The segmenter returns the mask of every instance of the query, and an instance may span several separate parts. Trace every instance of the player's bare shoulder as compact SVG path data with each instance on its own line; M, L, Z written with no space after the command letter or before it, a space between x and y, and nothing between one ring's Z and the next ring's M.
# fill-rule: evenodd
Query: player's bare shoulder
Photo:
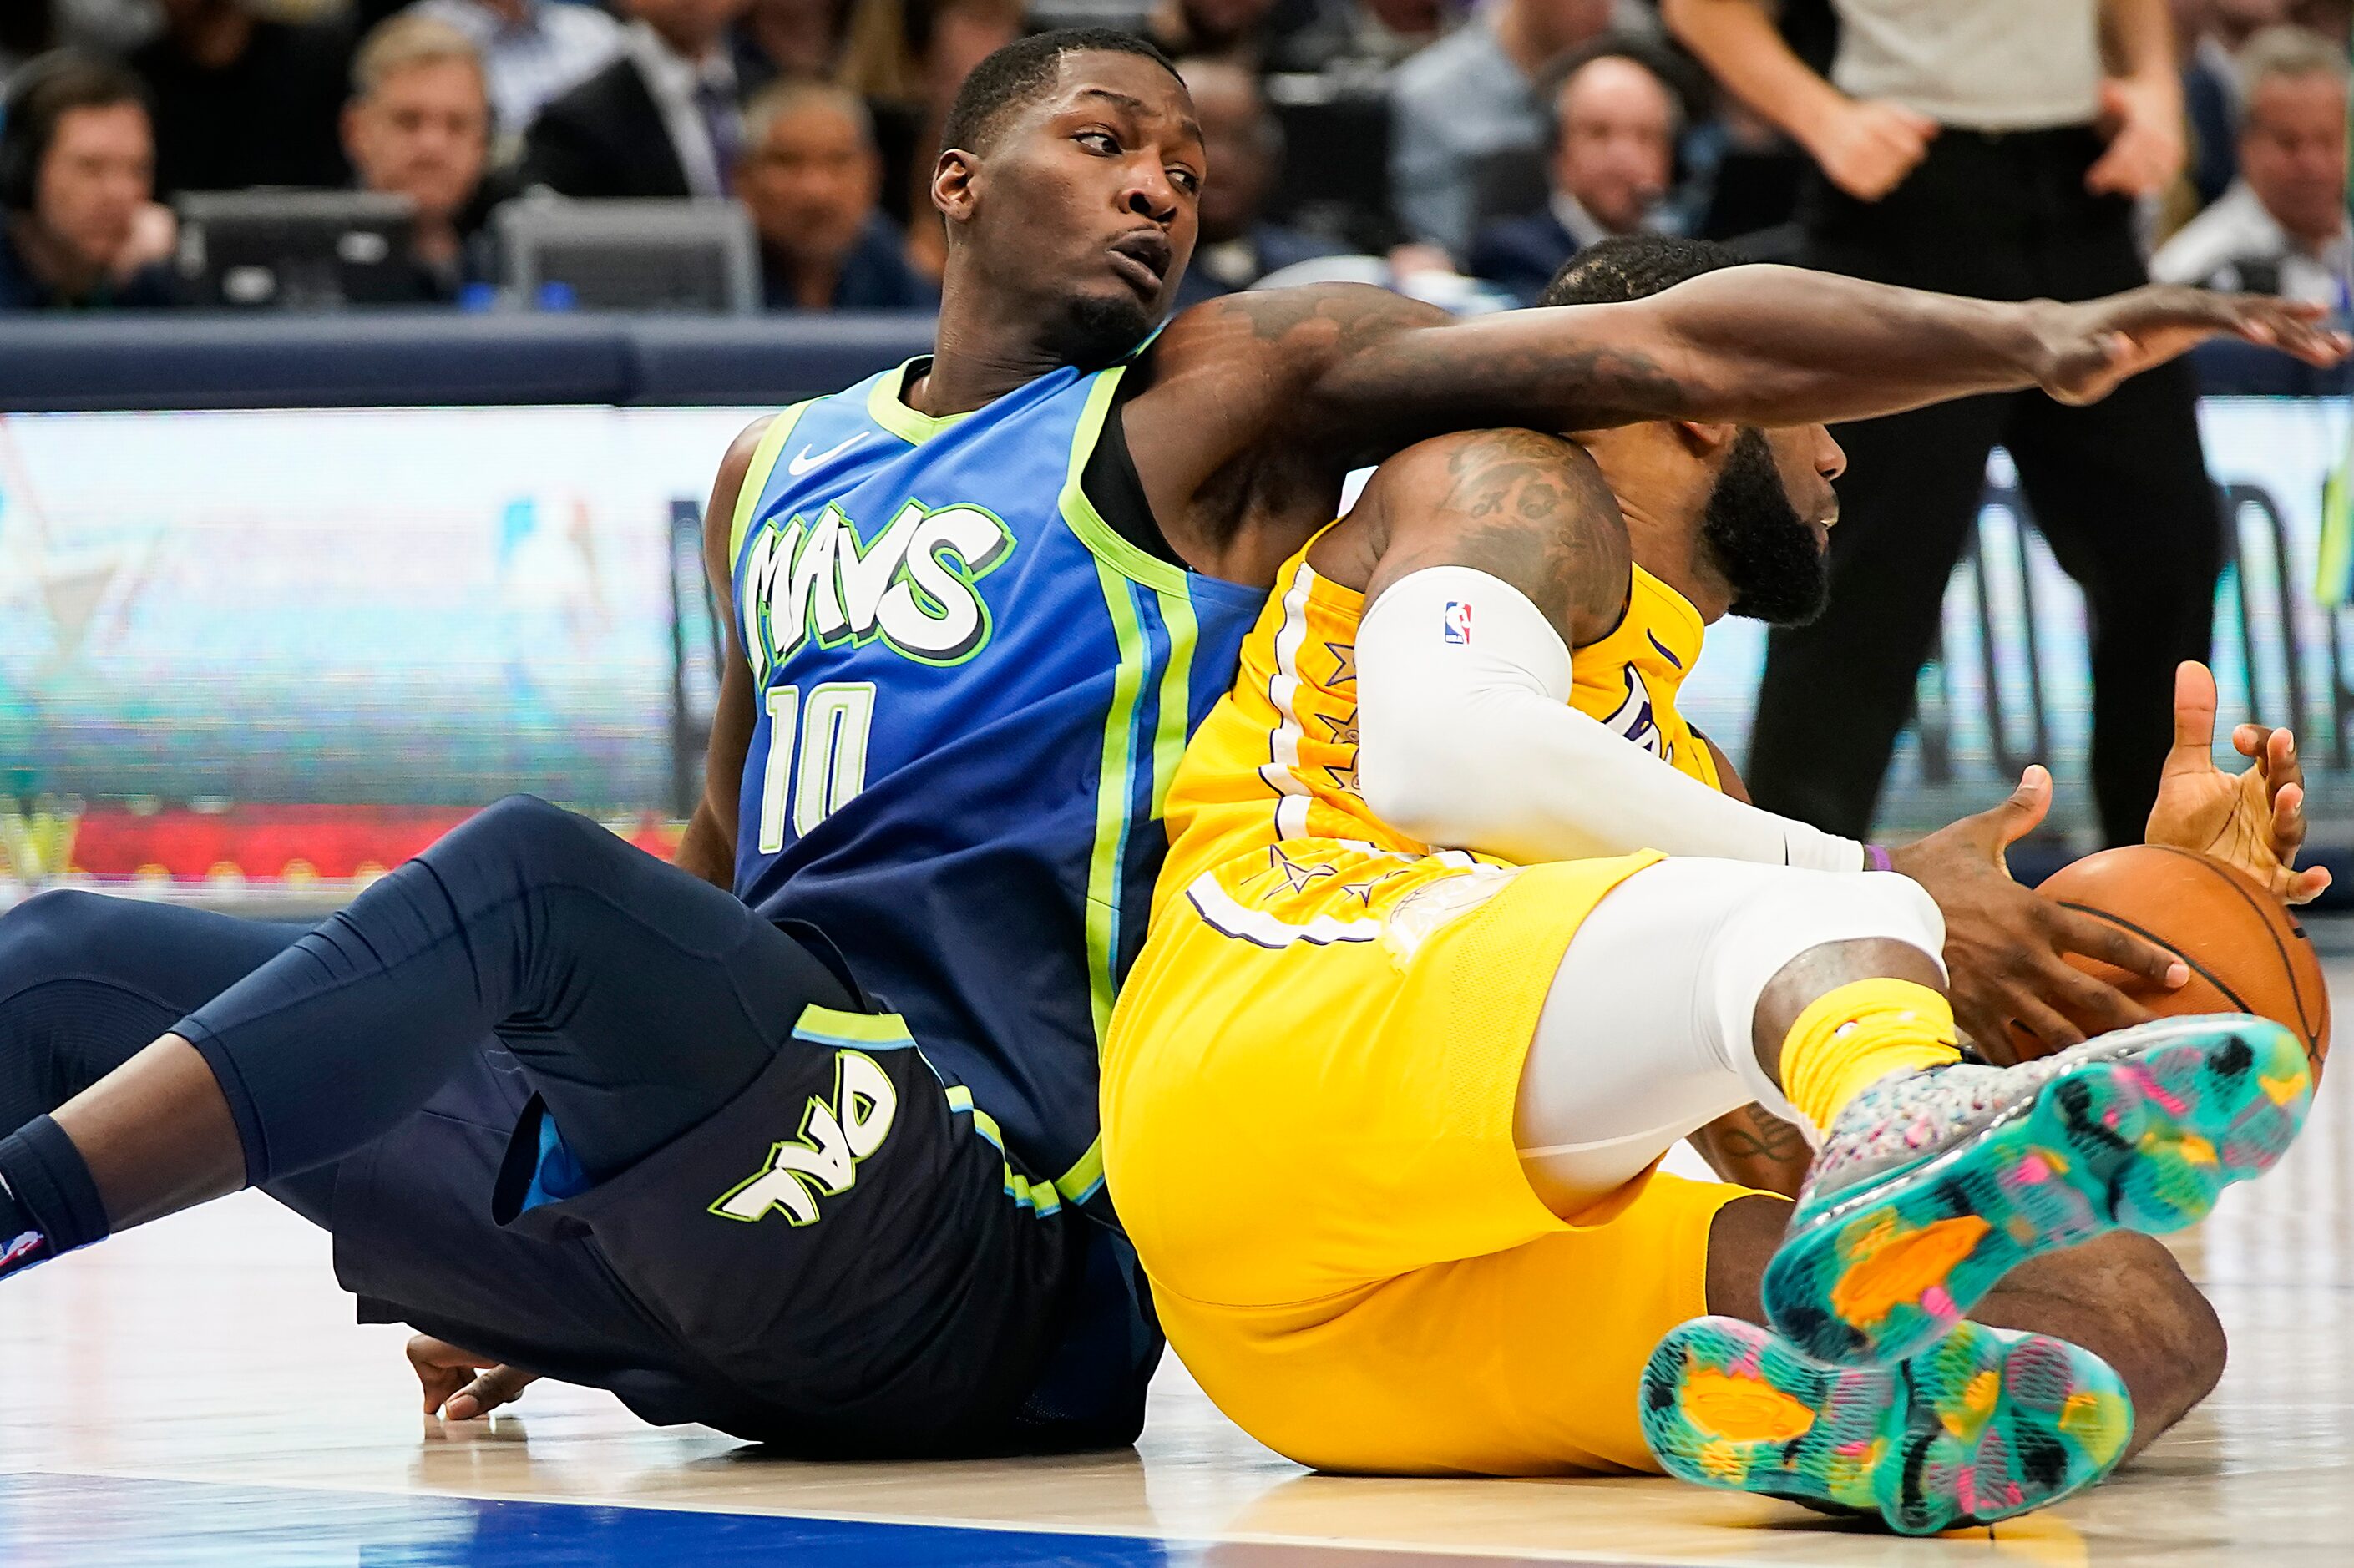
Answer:
M1537 431L1508 428L1451 433L1416 443L1384 462L1370 482L1355 514L1362 548L1376 562L1367 576L1372 593L1416 570L1442 566L1472 567L1521 588L1575 646L1607 633L1623 613L1631 576L1632 554L1619 506L1592 458L1574 441Z
M706 573L725 609L732 599L733 561L730 557L733 522L742 491L760 443L778 415L763 415L751 421L732 440L720 462L704 514L703 549Z

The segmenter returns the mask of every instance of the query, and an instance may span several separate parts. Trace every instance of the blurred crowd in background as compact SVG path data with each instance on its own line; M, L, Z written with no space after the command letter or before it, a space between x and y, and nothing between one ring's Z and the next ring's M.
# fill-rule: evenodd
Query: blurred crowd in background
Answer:
M921 309L935 294L945 244L927 191L948 100L979 58L1027 28L1079 23L1130 26L1163 44L1194 89L1212 164L1189 300L1285 274L1371 279L1473 310L1529 301L1580 244L1644 228L1728 239L1766 260L1802 257L1808 203L1832 193L1870 204L1903 184L1940 135L1940 115L1913 96L1873 97L1873 83L1966 47L1956 16L2001 16L2006 8L1914 0L10 0L0 15L7 125L0 128L0 307L151 306L188 298L175 283L175 203L192 193L294 187L389 192L415 207L401 299L487 304L500 276L492 211L519 197L700 197L740 203L757 237L768 310ZM2347 310L2347 37L2354 0L2106 0L2097 125L2115 154L2094 179L2137 205L2141 243L2158 279L2294 293ZM2068 48L2027 27L2021 60ZM2163 62L2149 50L2149 20L2162 24Z
M1760 259L1802 260L1826 202L1877 203L1907 182L1955 121L1902 81L1992 44L2021 54L2009 88L2068 55L2071 14L2098 10L2095 190L2134 204L2137 242L2160 279L2284 292L2348 308L2347 43L2354 0L2105 0L2049 8L2059 39L2013 8L1950 0L18 0L1 5L0 309L123 307L187 302L180 217L191 194L281 187L387 193L410 204L397 300L482 305L501 300L497 208L517 199L692 198L738 203L758 239L761 299L771 311L923 308L934 299L945 245L927 189L946 106L973 64L1026 29L1080 23L1134 27L1176 58L1195 96L1212 169L1186 301L1283 276L1367 278L1468 310L1528 302L1575 249L1606 235L1655 228L1732 241ZM2009 30L2008 39L1966 37L1968 17Z

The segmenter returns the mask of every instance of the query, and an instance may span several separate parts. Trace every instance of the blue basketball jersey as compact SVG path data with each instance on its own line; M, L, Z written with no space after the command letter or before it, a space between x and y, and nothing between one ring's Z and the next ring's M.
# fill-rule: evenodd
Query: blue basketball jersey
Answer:
M860 982L907 1022L914 1038L1033 1174L1054 1180L1039 1206L1087 1201L1100 1186L1097 1053L1116 988L1142 943L1153 879L1167 849L1161 808L1186 739L1227 686L1264 594L1188 573L1136 547L1103 521L1080 483L1126 368L1054 371L969 414L933 419L902 401L908 365L778 416L758 444L734 519L731 556L738 631L755 679L758 715L742 780L735 884L738 896L770 918L810 921L839 946Z

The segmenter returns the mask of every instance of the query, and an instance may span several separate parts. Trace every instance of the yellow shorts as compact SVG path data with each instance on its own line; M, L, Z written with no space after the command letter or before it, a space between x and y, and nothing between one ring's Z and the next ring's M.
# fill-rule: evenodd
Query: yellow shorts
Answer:
M1636 1404L1642 1362L1666 1330L1705 1311L1706 1243L1715 1213L1747 1191L1661 1175L1638 1180L1571 1224L1543 1207L1522 1175L1512 1136L1521 1066L1553 974L1579 922L1611 888L1657 856L1500 869L1309 840L1163 893L1150 941L1122 991L1106 1052L1104 1119L1108 1181L1172 1344L1214 1401L1256 1437L1301 1464L1359 1472L1518 1474L1655 1468L1640 1439Z

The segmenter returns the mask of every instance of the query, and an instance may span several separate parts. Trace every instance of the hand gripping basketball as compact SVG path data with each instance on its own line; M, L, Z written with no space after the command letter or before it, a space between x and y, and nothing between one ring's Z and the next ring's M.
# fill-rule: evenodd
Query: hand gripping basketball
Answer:
M2187 982L2190 971L2173 953L2116 927L2045 900L2011 879L2004 855L2008 846L2038 826L2049 810L2052 784L2045 768L2030 767L2010 799L1892 853L1892 868L1917 880L1938 904L1946 926L1945 952L1956 1024L1988 1060L2006 1065L2017 1058L2009 1024L2019 1019L2052 1050L2098 1033L2147 1021L2152 1013L2115 986L2068 963L2068 954L2083 955L2169 990Z

